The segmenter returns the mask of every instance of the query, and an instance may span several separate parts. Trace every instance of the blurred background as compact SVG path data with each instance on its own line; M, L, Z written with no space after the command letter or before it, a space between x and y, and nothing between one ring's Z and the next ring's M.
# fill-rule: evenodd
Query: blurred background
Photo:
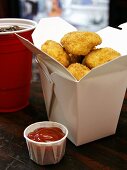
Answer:
M48 17L55 16L59 16L63 18L81 30L85 30L96 31L108 25L109 15L109 0L1 0L0 3L2 3L2 5L0 5L0 12L1 17L18 17L32 19L38 22L40 18L50 16Z
M89 31L97 31L109 25L113 27L116 27L121 24L127 21L127 0L1 0L0 3L0 18L25 18L34 20L38 22L41 18L46 17L59 16L61 17L76 27L80 30ZM39 79L38 70L36 67L35 61L33 58L33 77L32 81L36 81Z

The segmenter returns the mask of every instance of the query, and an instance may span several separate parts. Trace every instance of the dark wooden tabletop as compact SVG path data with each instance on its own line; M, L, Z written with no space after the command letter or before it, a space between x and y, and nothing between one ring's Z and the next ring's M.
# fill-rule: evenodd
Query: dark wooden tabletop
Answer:
M41 87L40 82L31 84L31 89L30 104L25 108L19 111L11 113L0 113L0 170L127 170L127 93L125 96L122 109L120 116L119 122L117 128L116 134L87 144L82 145L77 147L68 140L67 141L67 145L65 155L61 161L57 165L52 165L42 166L38 165L29 159L28 151L25 140L23 136L23 132L26 127L32 123L39 121L47 120L47 117Z

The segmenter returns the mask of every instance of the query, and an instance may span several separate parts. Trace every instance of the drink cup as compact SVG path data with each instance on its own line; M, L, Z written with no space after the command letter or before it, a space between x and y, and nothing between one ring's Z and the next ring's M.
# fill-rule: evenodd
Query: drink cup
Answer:
M32 76L32 54L20 41L15 34L16 33L29 40L32 42L32 38L31 35L33 31L36 26L36 22L27 19L7 18L5 19L0 19L0 112L10 112L19 110L23 108L29 104L30 88L30 84ZM20 30L12 30L10 29L14 27L22 29ZM6 32L5 30L6 27Z

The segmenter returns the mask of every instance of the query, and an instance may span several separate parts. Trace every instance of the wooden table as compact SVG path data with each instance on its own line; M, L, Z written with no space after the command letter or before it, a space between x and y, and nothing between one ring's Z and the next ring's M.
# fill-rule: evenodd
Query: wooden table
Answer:
M23 132L26 127L32 123L39 121L47 120L46 111L41 89L40 82L31 84L31 90L30 105L23 109L19 111L12 113L0 113L0 170L127 170L127 112L127 93L125 96L121 113L117 129L116 134L84 145L77 147L68 140L67 139L67 143L66 152L64 157L59 163L55 165L51 165L43 166L38 165L29 159L28 151L25 140L23 136Z

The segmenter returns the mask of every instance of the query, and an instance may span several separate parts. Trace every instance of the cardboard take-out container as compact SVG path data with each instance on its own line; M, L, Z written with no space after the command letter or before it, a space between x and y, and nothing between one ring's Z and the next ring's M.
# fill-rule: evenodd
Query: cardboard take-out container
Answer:
M45 18L41 19L35 30L32 35L34 45L28 41L19 36L20 40L34 53L37 55L37 62L39 67L42 86L43 93L48 116L49 120L55 121L59 122L63 124L68 128L69 132L68 138L77 146L114 134L115 134L118 122L123 101L127 85L127 46L126 29L122 30L110 27L109 26L97 32L102 38L102 43L99 47L110 47L120 52L122 57L120 57L100 66L93 69L84 77L79 81L78 81L60 64L49 56L44 53L40 50L42 43L49 39L60 42L61 37L66 33L77 29L62 19L57 17L53 17L51 18Z

